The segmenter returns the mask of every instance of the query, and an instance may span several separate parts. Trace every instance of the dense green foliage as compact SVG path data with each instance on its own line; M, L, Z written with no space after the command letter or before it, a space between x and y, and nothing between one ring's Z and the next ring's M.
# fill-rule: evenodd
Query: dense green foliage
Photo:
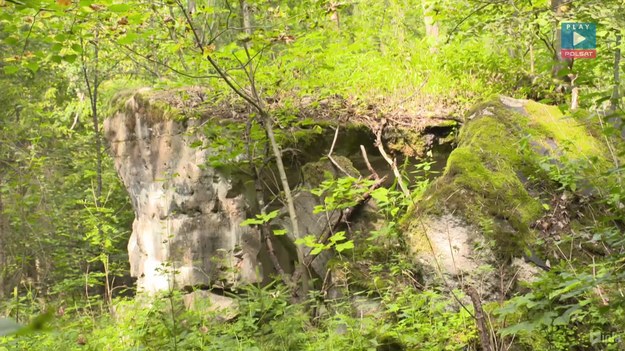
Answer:
M242 293L246 296L239 300L239 316L236 320L225 323L221 314L207 312L170 310L170 301L181 304L180 294L158 297L149 308L136 302L121 300L115 303L116 314L97 317L84 313L77 319L74 311L67 311L66 316L57 317L48 331L25 337L7 338L5 346L11 349L36 350L62 349L73 350L89 349L126 350L207 350L367 350L395 344L405 345L411 349L462 350L475 335L473 324L468 314L450 311L446 298L433 291L423 293L405 292L395 295L384 295L380 306L356 316L352 314L349 301L337 301L327 310L321 304L313 307L322 308L314 318L301 305L290 305L288 291L282 287L271 286L263 288L249 287Z
M320 131L296 117L305 104L327 120L327 112L368 120L413 120L448 117L461 121L472 105L496 93L553 104L552 116L577 104L587 112L576 112L571 123L552 125L547 117L539 120L541 141L558 138L563 128L588 132L598 144L578 144L557 156L528 154L537 136L525 131L497 135L497 140L472 140L472 144L498 154L497 163L513 162L505 174L496 174L476 160L477 154L458 150L449 163L474 172L461 179L483 194L460 205L471 208L481 226L489 220L486 215L508 216L515 211L528 218L513 229L531 239L530 247L550 247L558 261L530 285L485 307L497 349L618 350L625 335L625 298L621 295L625 246L623 230L625 192L622 175L625 150L620 129L623 117L619 60L625 19L625 8L621 0L486 0L389 0L385 1L267 0L121 1L116 0L0 0L0 333L0 350L326 350L479 350L479 337L471 307L458 304L464 293L449 291L448 287L422 285L402 231L403 220L428 188L429 180L404 174L404 180L413 179L408 196L401 191L401 180L368 194L373 180L324 177L314 192L325 197L325 205L315 209L320 213L348 209L366 195L373 197L386 224L376 230L349 238L339 231L322 244L309 237L297 243L317 251L332 250L339 254L332 268L344 273L343 298L326 299L326 291L311 289L300 303L292 304L290 284L244 287L235 298L239 306L237 317L224 322L217 312L182 309L181 291L170 291L149 301L134 301L126 248L134 212L102 139L101 126L125 89L143 86L165 89L196 85L211 92L205 104L214 109L243 105L253 111L248 122L211 131L224 153L206 162L214 166L229 165L236 155L245 153L249 141L269 143L265 128L273 129L282 146ZM598 23L598 59L568 62L558 57L558 24L566 20ZM548 212L558 217L561 205L582 213L561 238L537 237L531 222ZM527 175L540 194L530 194L519 184L501 188L517 167L533 170ZM251 225L267 225L277 213L269 211L247 221ZM487 118L462 133L481 128L507 128ZM353 312L359 300L376 304L370 310ZM248 160L251 171L267 160L264 156ZM248 140L230 136L228 128L248 134ZM500 200L514 207L489 211L486 205L501 206ZM432 163L422 160L418 167L427 173ZM519 145L506 144L512 135L521 139ZM19 333L3 336L19 328L13 321L27 327Z

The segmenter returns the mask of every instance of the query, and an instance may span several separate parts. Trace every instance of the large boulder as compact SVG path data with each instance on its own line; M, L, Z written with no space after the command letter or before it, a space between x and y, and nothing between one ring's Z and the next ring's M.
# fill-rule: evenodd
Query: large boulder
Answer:
M404 222L404 228L410 239L410 247L419 261L436 274L430 275L447 277L448 283L472 283L482 288L483 293L501 293L501 284L513 286L514 281L520 277L527 279L539 268L548 269L547 252L536 242L540 233L535 224L549 213L552 194L570 192L592 194L598 187L584 168L575 168L583 161L592 160L593 169L607 169L606 148L582 121L572 116L566 116L556 107L525 100L498 97L480 105L468 114L467 121L459 136L457 148L449 156L444 173L431 185ZM591 180L582 180L586 175Z
M272 237L273 254L268 249L257 226L241 226L242 222L260 212L257 197L259 193L246 161L246 142L243 134L246 118L245 111L238 111L233 107L225 109L205 103L202 90L158 91L140 89L119 94L113 101L111 116L104 122L104 130L117 171L129 194L135 213L132 233L128 246L132 276L138 278L138 288L148 293L177 287L230 290L241 284L268 282L276 272L275 261L288 273L294 270L296 258L295 242L307 235L322 235L330 223L337 221L338 213L314 213L316 207L323 204L323 199L309 192L327 177L345 176L328 160L323 158L333 139L318 132L319 128L299 129L295 140L282 135L283 146L299 150L296 162L285 157L288 179L294 185L294 200L299 219L300 238L293 237L287 212L279 198L280 190L275 178L275 165L270 163L260 175L267 211L279 210L279 216L270 222L272 229L287 229L287 235ZM311 273L324 277L327 262L333 255L327 250L312 262ZM354 176L360 175L347 157L335 155L333 159ZM344 139L349 143L358 143L362 133L354 132L354 128L345 128ZM253 144L252 148L262 150L264 146ZM308 254L312 248L303 247L304 254Z
M213 149L193 146L206 141L206 137L196 129L199 125L206 122L205 118L181 119L168 106L160 105L158 99L152 99L149 90L140 90L117 98L117 105L112 116L105 121L104 130L116 168L131 198L135 213L132 233L128 246L132 276L137 277L139 289L149 292L165 290L172 286L199 286L228 288L239 282L252 283L262 280L262 268L259 261L260 238L256 228L239 226L250 214L250 204L254 203L254 189L245 176L230 170L206 166Z

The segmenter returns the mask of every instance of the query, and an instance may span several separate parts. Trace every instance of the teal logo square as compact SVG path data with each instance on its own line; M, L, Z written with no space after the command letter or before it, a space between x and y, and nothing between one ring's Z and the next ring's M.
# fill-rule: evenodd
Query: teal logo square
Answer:
M596 49L596 23L562 23L561 28L561 48L567 50L591 50Z

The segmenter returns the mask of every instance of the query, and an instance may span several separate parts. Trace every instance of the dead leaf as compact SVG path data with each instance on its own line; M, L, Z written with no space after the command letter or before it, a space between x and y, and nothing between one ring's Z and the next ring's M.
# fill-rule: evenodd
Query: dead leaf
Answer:
M210 54L215 51L216 47L214 44L209 45L205 46L203 52L204 56L206 56Z
M292 35L290 35L283 33L279 35L278 39L279 41L283 41L285 44L289 44L295 41L295 37Z

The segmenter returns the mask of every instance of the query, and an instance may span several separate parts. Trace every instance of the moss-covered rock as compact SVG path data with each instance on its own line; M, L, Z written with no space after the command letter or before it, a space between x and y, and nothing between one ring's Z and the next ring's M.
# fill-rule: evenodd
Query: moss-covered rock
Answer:
M165 91L156 91L149 88L142 88L138 89L126 89L119 92L111 99L108 114L113 115L118 112L125 113L135 113L140 115L147 119L152 123L156 123L168 120L183 120L186 118L180 109L169 103L165 97L169 94L175 94Z
M607 167L606 149L599 139L595 138L583 124L571 117L564 116L558 108L529 101L498 97L479 105L469 113L467 122L460 132L457 149L450 154L444 174L434 182L404 222L405 231L409 234L412 249L419 256L447 257L456 263L461 262L462 256L474 262L469 271L489 262L479 259L480 253L475 247L488 247L492 256L499 262L510 262L512 258L523 256L534 243L537 234L532 228L533 224L545 214L547 199L541 199L540 194L558 189L585 186L593 190L597 185L585 180L591 172ZM463 223L470 229L452 241L449 229L441 229L441 221L448 223L447 228ZM573 171L580 173L567 178L564 173ZM588 166L572 168L571 164L583 164ZM442 248L445 242L449 242L450 249Z

